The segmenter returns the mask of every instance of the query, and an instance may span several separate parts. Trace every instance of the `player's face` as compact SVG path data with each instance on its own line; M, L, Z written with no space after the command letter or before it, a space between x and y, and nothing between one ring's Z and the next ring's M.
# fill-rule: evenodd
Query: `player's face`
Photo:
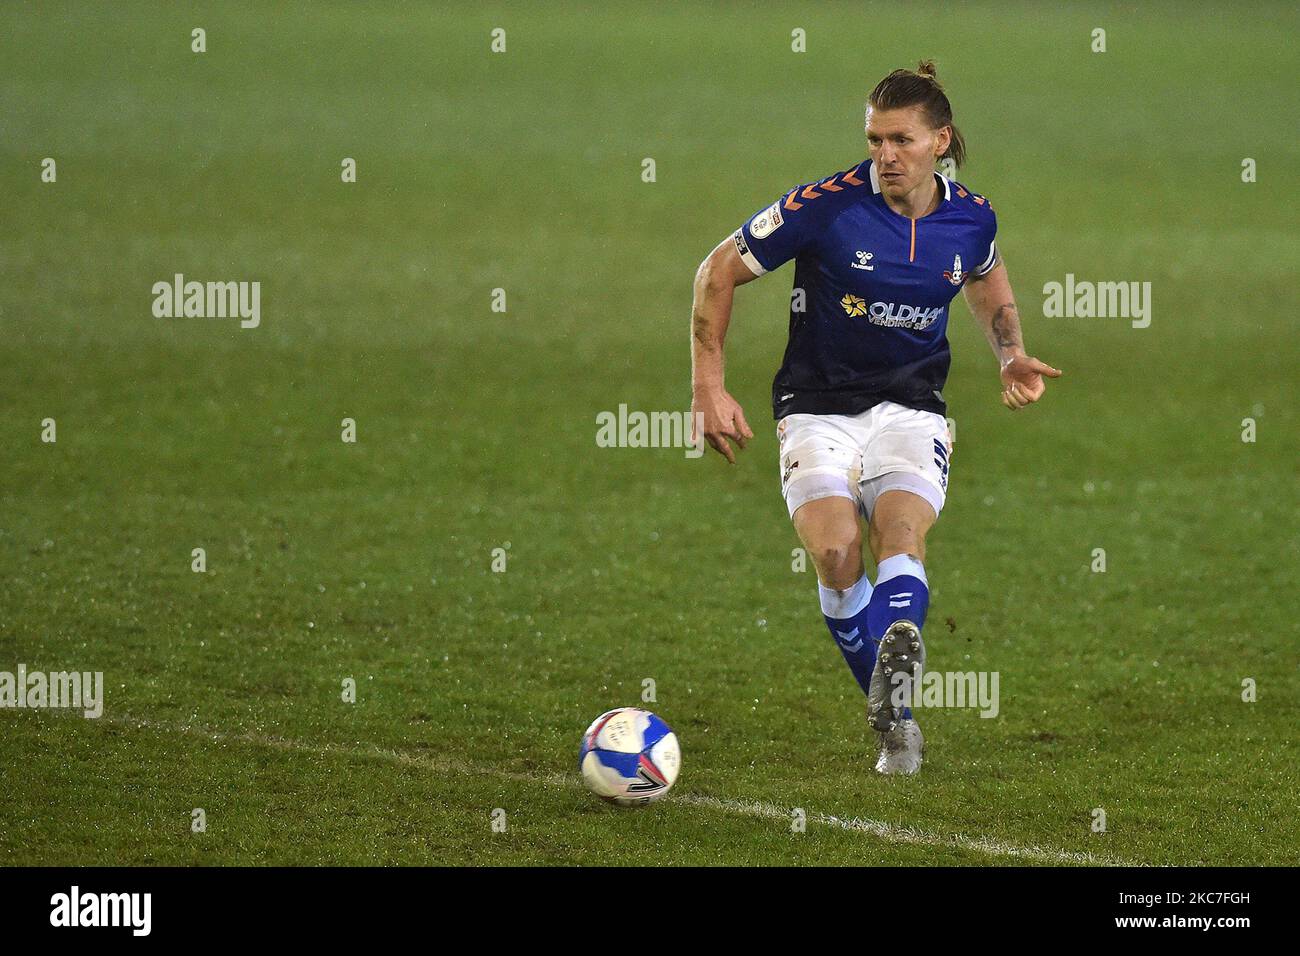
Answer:
M921 107L887 110L869 110L866 130L870 156L877 171L882 192L891 197L899 197L909 194L932 175L935 162L947 149L951 135L947 126L936 130L929 127Z

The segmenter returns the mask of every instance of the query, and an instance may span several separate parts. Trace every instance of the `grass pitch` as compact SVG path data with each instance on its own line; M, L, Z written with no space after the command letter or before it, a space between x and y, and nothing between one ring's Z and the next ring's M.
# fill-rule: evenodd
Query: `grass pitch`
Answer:
M67 3L0 10L3 370L0 374L0 669L104 671L108 695L101 720L48 711L0 710L0 864L691 863L705 864L1294 863L1297 857L1296 407L1294 178L1295 8L948 6L580 7ZM958 430L949 501L929 543L931 668L1001 673L1000 715L923 710L928 763L914 780L874 777L861 697L820 622L813 573L792 571L793 535L780 497L768 389L783 350L791 266L740 290L728 344L728 382L758 434L736 468L666 450L596 448L596 414L619 408L686 410L691 274L713 244L790 186L846 167L863 156L862 101L877 78L924 55L936 58L973 156L958 178L992 198L1031 353L1065 370L1040 406L1013 416L999 406L995 363L959 298L952 308L953 369L946 392ZM579 733L603 709L638 702L646 677L684 746L683 775L669 799L643 812L610 809L580 789L574 765ZM262 322L153 318L151 286L173 277L262 282ZM1042 287L1069 273L1083 280L1152 282L1153 320L1042 318ZM357 183L341 183L342 159L357 160ZM206 549L207 573L191 572L192 549ZM357 422L356 444L339 440L344 417ZM806 30L807 53L791 52L792 29ZM794 807L806 810L807 832L790 832ZM57 182L41 182L43 158L56 159Z

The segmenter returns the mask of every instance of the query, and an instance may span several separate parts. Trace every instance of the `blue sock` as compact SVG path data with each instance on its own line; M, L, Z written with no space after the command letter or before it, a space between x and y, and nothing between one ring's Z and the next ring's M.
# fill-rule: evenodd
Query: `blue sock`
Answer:
M835 590L818 583L821 607L830 632L855 678L865 694L868 690L880 638L870 639L868 622L868 610L872 592L871 582L864 573L858 582L846 590Z
M899 554L885 559L879 563L876 585L866 608L867 632L877 646L890 625L899 620L907 619L923 630L929 597L927 579L922 563L911 555ZM909 708L905 708L902 717L907 720L913 717Z

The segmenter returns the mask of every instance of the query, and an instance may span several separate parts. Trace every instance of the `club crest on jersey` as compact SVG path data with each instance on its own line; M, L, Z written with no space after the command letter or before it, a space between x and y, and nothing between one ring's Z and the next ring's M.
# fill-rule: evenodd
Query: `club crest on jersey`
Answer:
M963 271L961 259L958 253L954 258L953 267L951 271L944 271L942 276L954 286L960 286L966 277L966 273Z
M875 255L871 252L858 250L855 255L858 261L850 264L852 268L868 271L874 271L874 265L872 261Z
M774 203L765 210L754 216L749 225L750 232L755 239L765 238L781 226L783 222L779 203Z
M863 299L851 294L845 294L839 303L847 314L852 317L862 316L867 314L867 305Z

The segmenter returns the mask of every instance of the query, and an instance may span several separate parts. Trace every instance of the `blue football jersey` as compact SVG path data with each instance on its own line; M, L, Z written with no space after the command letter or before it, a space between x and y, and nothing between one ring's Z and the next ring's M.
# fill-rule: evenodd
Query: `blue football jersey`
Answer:
M846 171L797 187L737 229L732 239L746 265L758 276L795 259L788 346L773 385L773 415L778 419L794 413L855 415L887 400L912 408L947 414L942 392L951 362L946 333L949 303L969 276L983 276L997 265L996 218L987 200L936 172L941 198L934 212L915 220L894 211L885 202L873 164L869 159Z

